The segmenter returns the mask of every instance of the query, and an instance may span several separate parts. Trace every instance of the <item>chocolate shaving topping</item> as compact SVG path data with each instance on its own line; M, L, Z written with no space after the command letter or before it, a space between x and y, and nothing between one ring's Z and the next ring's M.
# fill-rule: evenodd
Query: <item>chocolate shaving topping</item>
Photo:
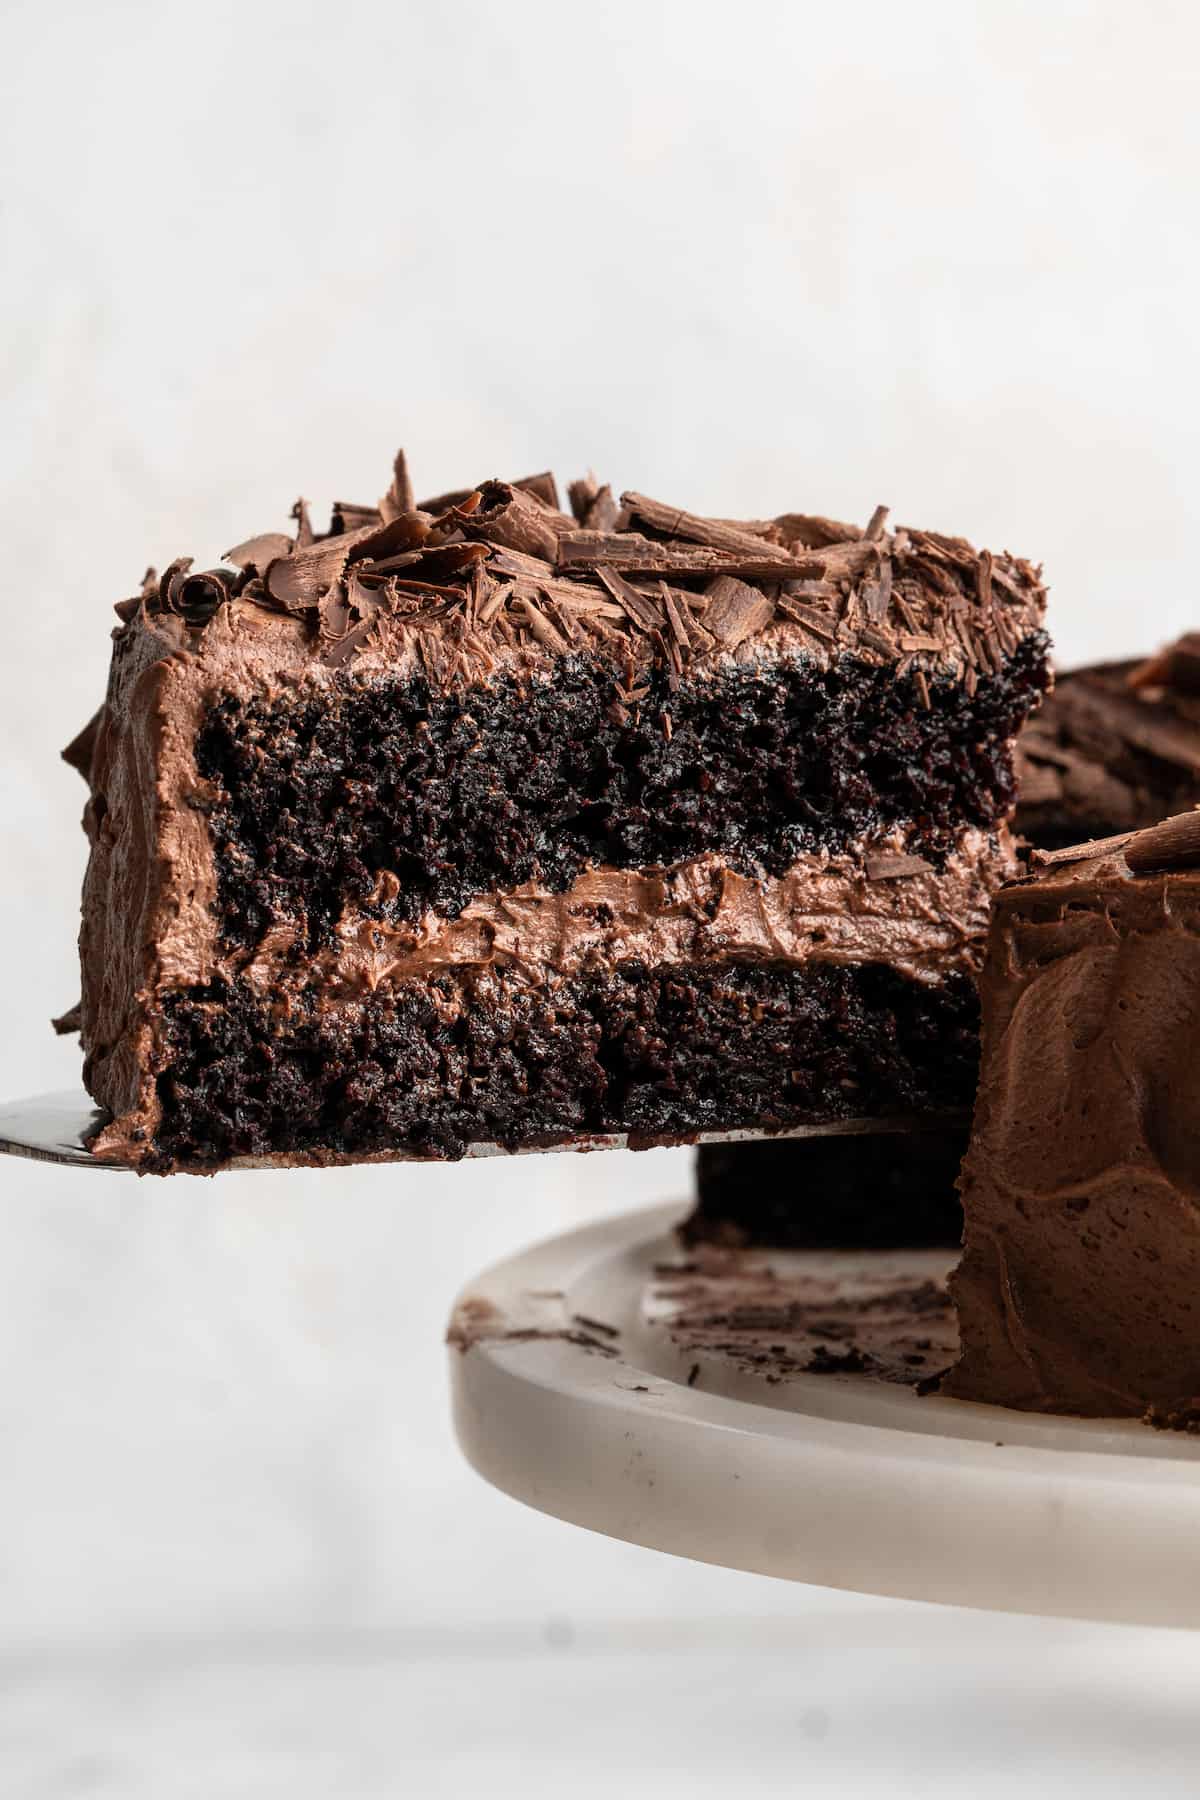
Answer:
M892 567L890 559L882 562L877 580L864 584L862 595L868 618L873 624L879 624L886 618L892 598ZM876 510L886 515L886 508ZM934 648L941 648L940 644L935 641Z
M553 563L557 554L560 530L556 522L558 515L549 515L545 506L522 490L498 481L489 481L480 488L480 503L463 527L469 534L523 553L544 558ZM563 516L561 531L570 531L573 522Z
M297 500L290 513L297 526L295 542L297 548L306 548L315 541L309 513L307 501L302 497Z
M394 460L392 481L387 492L380 501L379 512L384 523L388 523L401 515L415 511L414 494L404 449L399 449Z
M1127 685L1134 690L1150 687L1170 688L1181 694L1200 694L1200 633L1194 632L1185 634L1130 672L1127 678Z
M655 541L631 530L608 533L578 532L565 534L558 542L558 564L560 571L607 567L626 573L666 574L671 573L697 574L722 573L776 580L790 565L767 545L756 541L753 551L722 552L705 545Z
M913 855L881 853L867 856L865 863L867 878L872 881L888 881L929 872L932 866L922 857Z
M662 617L653 601L621 576L616 570L600 565L596 571L598 578L628 618L637 626L646 631L657 631L662 623Z
M268 532L251 538L224 553L224 560L241 569L252 569L264 574L272 562L291 553L294 541L284 533Z
M1133 834L1127 832L1112 836L1054 850L1034 849L1030 854L1030 861L1033 868L1042 869L1089 860L1122 852Z
M90 782L93 757L96 743L105 710L103 706L96 711L77 735L71 741L61 753L62 759L82 776L84 780Z
M1139 872L1188 868L1200 865L1200 811L1194 811L1169 818L1154 826L1143 829L1132 836L1123 852L1129 869Z
M225 604L287 614L311 629L323 661L339 667L367 643L392 644L383 626L391 618L433 679L454 680L460 670L495 667L495 655L521 643L557 656L585 648L628 667L614 705L637 705L647 662L659 662L676 687L686 666L712 656L746 656L766 631L794 653L825 659L846 653L904 668L927 706L931 676L958 678L973 693L978 671L993 672L1040 621L1044 597L1038 570L1014 557L978 555L961 539L921 531L888 531L886 508L876 507L865 530L814 514L788 513L769 520L739 520L698 515L629 490L621 507L591 473L568 487L571 517L560 510L557 487L550 472L454 490L415 506L406 458L400 453L378 508L339 502L327 532L315 534L303 500L294 507L295 537L272 531L246 540L228 553L229 568L194 573L180 560L117 610L127 625L146 615L170 614L196 632ZM1200 670L1200 643L1190 662L1181 652L1177 666ZM1163 668L1148 666L1141 680L1162 679Z
M77 1002L62 1015L51 1019L52 1027L56 1034L61 1036L78 1033L82 1029L81 1010L81 1002Z
M579 526L592 531L608 534L616 529L620 515L620 510L608 485L599 486L590 471L588 476L569 484L568 494L572 512Z
M729 575L721 575L707 589L710 602L705 614L705 628L728 649L734 649L749 637L763 630L774 619L775 603L758 590Z
M678 539L735 553L748 552L758 560L766 555L786 566L791 560L785 548L775 550L759 536L721 521L700 517L666 505L635 492L624 492L620 498L633 526L639 521L669 539Z
M561 512L556 479L551 471L545 471L540 473L519 479L512 484L516 488L531 495L545 507L556 514Z

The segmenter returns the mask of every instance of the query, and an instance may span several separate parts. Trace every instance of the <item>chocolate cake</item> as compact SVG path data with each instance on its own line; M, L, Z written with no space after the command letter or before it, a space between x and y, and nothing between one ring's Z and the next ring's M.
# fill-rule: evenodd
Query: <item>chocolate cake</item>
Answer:
M862 1133L705 1145L697 1151L697 1204L679 1230L685 1243L746 1247L838 1249L958 1246L963 1216L956 1186L967 1137L966 1123L922 1130Z
M1005 888L996 903L982 987L983 1047L979 1097L962 1181L966 1252L952 1283L964 1349L941 1389L958 1397L1053 1413L1149 1416L1165 1424L1200 1419L1200 846L1200 814L1193 812L1140 832L1047 855L1036 873Z
M1022 732L1017 751L1018 798L1017 833L1038 847L1055 848L1147 827L1200 801L1200 634L1187 634L1147 661L1096 665L1057 675L1054 691Z
M94 1152L151 1171L216 1168L237 1157L309 1162L396 1155L457 1156L476 1141L514 1148L591 1143L615 1133L644 1144L717 1131L950 1111L969 1103L976 1071L975 960L989 902L1011 864L1012 739L1047 682L1042 585L1034 567L933 532L887 529L884 508L863 529L808 515L728 522L579 481L564 513L550 476L491 482L415 504L402 456L379 507L339 505L321 536L298 504L294 533L253 537L204 573L179 560L120 607L106 705L68 754L89 778L81 1020L88 1090L111 1115Z

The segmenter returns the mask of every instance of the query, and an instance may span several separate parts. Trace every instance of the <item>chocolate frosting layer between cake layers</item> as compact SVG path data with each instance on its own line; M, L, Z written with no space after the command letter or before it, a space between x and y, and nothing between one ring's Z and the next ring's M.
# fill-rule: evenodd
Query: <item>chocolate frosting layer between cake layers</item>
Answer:
M420 975L467 966L503 965L532 985L544 985L587 968L631 960L670 965L708 961L887 965L913 981L934 981L977 968L992 895L1019 867L1005 827L992 834L968 832L940 871L904 850L900 836L851 856L802 858L785 877L748 879L711 856L665 870L592 869L563 893L539 891L534 884L477 898L455 920L428 913L414 925L390 923L374 909L349 908L338 924L336 949L296 956L304 940L303 925L278 924L250 956L216 954L204 978L244 979L261 991L314 986L332 1003ZM397 881L391 873L381 878L375 900L383 901Z

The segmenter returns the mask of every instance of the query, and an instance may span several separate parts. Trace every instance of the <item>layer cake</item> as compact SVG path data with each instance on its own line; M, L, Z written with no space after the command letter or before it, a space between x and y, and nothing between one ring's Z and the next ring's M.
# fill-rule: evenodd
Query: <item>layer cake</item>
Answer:
M106 705L68 753L89 779L80 1015L88 1089L110 1116L93 1149L144 1170L214 1169L238 1157L313 1162L396 1155L457 1156L479 1141L511 1149L591 1142L613 1133L643 1144L738 1128L790 1128L851 1118L944 1113L969 1105L977 1068L974 969L990 900L1012 863L1013 738L1047 682L1042 585L1034 567L933 532L888 529L882 508L863 529L806 514L731 523L580 481L565 514L550 476L491 482L415 504L402 456L379 507L339 506L319 536L298 504L294 532L253 537L204 573L179 560L120 607Z

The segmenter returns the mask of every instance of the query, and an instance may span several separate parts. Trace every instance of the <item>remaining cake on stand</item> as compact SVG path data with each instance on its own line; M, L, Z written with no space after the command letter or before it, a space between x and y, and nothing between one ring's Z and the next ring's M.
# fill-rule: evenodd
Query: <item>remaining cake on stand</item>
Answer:
M1191 632L1144 661L1101 664L1057 674L1055 688L1022 732L1017 749L1018 800L1015 826L1018 836L1041 848L1052 849L1147 827L1200 801L1200 635Z
M728 1247L829 1248L837 1249L958 1246L963 1216L956 1183L968 1136L966 1124L880 1132L701 1146L696 1157L696 1205L680 1229L685 1243L710 1243Z
M90 779L81 1020L88 1090L113 1116L94 1150L146 1170L210 1169L244 1155L309 1162L402 1154L457 1156L476 1140L514 1148L587 1143L603 1133L664 1142L708 1131L952 1111L969 1104L977 1067L974 965L992 894L1011 871L1012 739L1046 682L1043 589L1033 567L930 532L887 530L882 508L863 530L806 514L733 524L578 482L565 515L550 476L489 483L415 505L402 457L380 507L337 506L329 534L315 536L300 505L294 536L268 533L229 552L229 567L197 574L180 561L121 607L106 706L69 754Z
M1090 1415L1144 1415L1163 1423L1194 1423L1200 1416L1200 837L1200 813L1192 812L1132 835L1048 854L1035 874L1006 888L998 898L983 977L983 1058L974 1128L962 1179L966 1250L951 1283L964 1349L941 1389L955 1396L1033 1410Z

